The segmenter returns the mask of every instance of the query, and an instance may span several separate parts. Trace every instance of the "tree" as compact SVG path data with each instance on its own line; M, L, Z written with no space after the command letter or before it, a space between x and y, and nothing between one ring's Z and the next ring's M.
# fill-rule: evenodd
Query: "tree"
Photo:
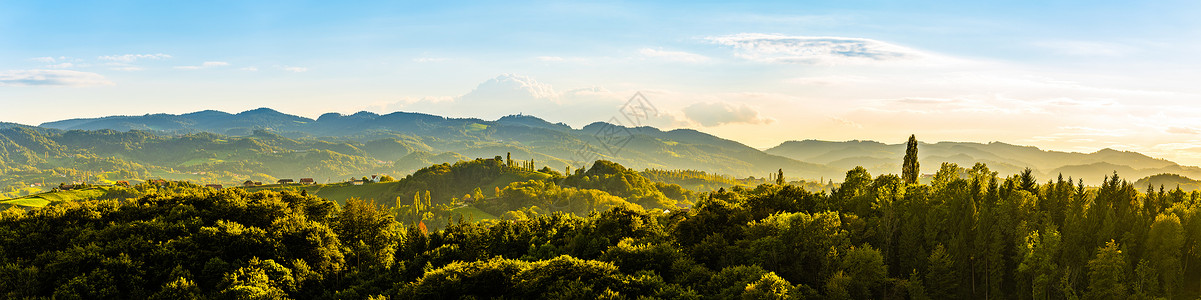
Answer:
M954 265L954 259L947 252L942 244L938 244L931 253L928 259L929 270L925 277L924 281L926 290L931 299L955 299L960 279Z
M778 174L776 178L776 184L781 186L785 184L784 176L782 170L783 169L779 169Z
M919 166L917 154L918 150L917 148L918 144L914 135L911 135L909 138L903 163L902 174L903 179L906 184L916 184L919 176Z
M1127 264L1125 255L1116 241L1110 240L1106 245L1098 250L1096 257L1088 262L1088 271L1089 283L1088 290L1084 297L1087 299L1125 299L1128 295L1128 288L1125 283L1126 277Z
M353 197L342 210L335 223L335 231L344 244L350 247L348 260L360 268L378 267L387 268L392 265L396 249L401 242L403 238L394 217L385 209L372 202L363 201Z
M1162 291L1164 297L1173 298L1178 294L1182 281L1183 274L1182 259L1182 250L1184 242L1183 228L1179 219L1176 215L1166 214L1159 214L1150 228L1145 246L1144 257L1148 258L1150 264L1158 278L1152 285L1159 285L1148 289L1154 291Z

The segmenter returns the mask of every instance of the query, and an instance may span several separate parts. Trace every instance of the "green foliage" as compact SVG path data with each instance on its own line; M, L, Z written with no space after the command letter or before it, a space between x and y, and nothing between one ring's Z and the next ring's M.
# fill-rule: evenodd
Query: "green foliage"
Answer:
M918 157L918 143L914 135L911 135L907 143L906 148L905 155L903 159L902 172L902 178L906 184L916 184L920 173Z
M1129 288L1126 284L1127 265L1126 256L1115 241L1111 240L1103 247L1097 250L1096 257L1088 262L1088 268L1089 282L1088 291L1085 295L1085 299L1123 299L1129 296Z
M906 184L902 177L889 174L872 177L864 167L848 171L845 182L827 194L791 184L735 185L699 193L649 179L618 164L603 161L566 177L493 158L430 166L395 183L300 185L215 190L184 182L142 183L127 187L85 186L71 192L97 194L68 201L69 191L43 195L62 198L42 208L13 208L0 213L0 298L251 298L255 299L568 298L774 299L791 298L864 299L1041 299L1186 298L1197 293L1201 203L1201 193L1149 190L1145 195L1115 175L1094 189L1061 177L1040 184L1031 172L1002 178L982 163L967 169L945 163L930 184ZM388 197L388 201L354 200L354 194ZM331 194L344 195L343 204L317 197Z

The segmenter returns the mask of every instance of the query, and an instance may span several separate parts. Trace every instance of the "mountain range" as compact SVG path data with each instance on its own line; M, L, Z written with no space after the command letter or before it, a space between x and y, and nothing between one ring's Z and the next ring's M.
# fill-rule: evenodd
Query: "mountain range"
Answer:
M633 169L694 170L737 177L767 177L781 169L789 179L840 181L847 170L862 165L875 175L899 172L906 145L866 141L787 141L766 151L692 129L661 130L653 127L626 127L597 121L579 129L527 115L510 115L492 121L472 118L450 118L423 113L397 112L383 115L367 112L351 114L328 113L312 119L263 108L233 114L209 110L184 114L157 114L61 120L34 126L0 123L0 185L8 186L10 195L35 182L72 179L98 181L159 178L204 181L231 184L247 180L310 177L328 180L382 173L403 175L432 164L482 157L507 156L557 170L585 166L598 159L613 161ZM1061 175L1094 184L1115 173L1131 180L1168 172L1198 179L1201 169L1133 152L1104 149L1091 153L1062 152L1002 143L938 142L919 145L919 160L924 174L933 174L944 161L967 167L979 162L1004 175L1017 173L1028 167L1043 181ZM129 171L113 175L114 168Z

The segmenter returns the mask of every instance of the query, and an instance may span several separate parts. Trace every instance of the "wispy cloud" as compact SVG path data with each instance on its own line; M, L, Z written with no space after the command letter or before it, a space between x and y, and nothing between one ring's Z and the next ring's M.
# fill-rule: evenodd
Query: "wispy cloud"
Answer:
M144 59L160 60L165 59L171 58L173 56L166 54L159 53L157 54L127 54L119 55L101 56L97 59L108 61L126 62L126 63Z
M420 57L412 59L413 62L423 63L438 62L444 62L449 60L449 58L437 57Z
M222 67L231 65L227 62L215 61L209 61L196 66L178 66L174 67L175 69L188 70L194 70L210 68L217 67Z
M933 57L932 55L913 49L876 40L860 38L839 37L790 36L773 34L745 33L733 35L710 37L705 39L713 43L733 47L737 57L760 62L798 64L857 64L925 59Z
M46 70L36 69L34 70L18 70L0 71L0 86L61 86L74 87L97 86L112 85L113 83L101 75L96 73L66 70Z
M1201 134L1201 130L1195 128L1187 127L1169 127L1166 131L1167 133L1178 134L1192 135Z
M644 48L639 50L639 53L643 56L649 58L657 59L674 62L680 62L695 63L708 61L710 58L706 56L682 51L669 51L660 49Z
M75 64L67 62L63 62L65 63L61 63L45 66L48 68L60 69L71 68L75 66Z
M826 86L836 86L856 84L876 83L878 80L862 76L850 75L829 75L827 76L816 76L792 78L783 80L785 83L801 85Z
M251 67L247 67L239 68L239 70L246 71L254 72L259 70L258 68L254 66L249 66Z
M52 57L38 57L30 59L32 61L44 63L52 63L56 62L56 58Z
M759 112L745 104L738 105L722 102L704 102L694 104L684 108L683 111L686 117L704 126L709 127L735 123L758 124L768 124L775 120L760 116Z
M858 129L862 129L863 125L847 119L839 117L830 117L831 121L835 123L836 125L853 128Z
M304 67L303 67L284 66L286 67L282 67L282 69L289 72L300 73L308 71L308 68Z
M536 59L540 61L551 62L561 62L565 60L563 57L557 56L539 56L534 59Z
M1072 56L1093 56L1116 57L1125 55L1136 51L1137 49L1128 45L1105 42L1060 40L1056 41L1047 41L1035 42L1034 46L1046 49L1058 54Z

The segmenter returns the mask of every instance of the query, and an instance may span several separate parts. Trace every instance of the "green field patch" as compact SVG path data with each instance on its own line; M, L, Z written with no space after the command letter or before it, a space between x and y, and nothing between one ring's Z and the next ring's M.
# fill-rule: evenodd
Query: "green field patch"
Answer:
M451 216L452 214L452 219L457 220L461 217L465 220L474 221L476 222L486 220L494 220L499 218L494 215L490 214L479 209L474 207L468 206L456 208L450 211Z
M64 191L58 191L48 192L2 201L0 203L19 206L36 207L42 207L55 202L74 201L83 201L96 199L102 196L107 192L107 188L101 187L90 188Z
M489 125L474 123L467 125L467 131L470 132L476 132L485 130L489 127L487 126Z
M0 204L6 204L15 206L36 207L44 207L52 202L39 197L37 198L23 198L1 201L0 200Z
M106 191L105 188L98 187L94 188L89 188L64 191L51 192L30 196L29 198L41 198L50 202L69 201L81 201L95 199L104 195Z

